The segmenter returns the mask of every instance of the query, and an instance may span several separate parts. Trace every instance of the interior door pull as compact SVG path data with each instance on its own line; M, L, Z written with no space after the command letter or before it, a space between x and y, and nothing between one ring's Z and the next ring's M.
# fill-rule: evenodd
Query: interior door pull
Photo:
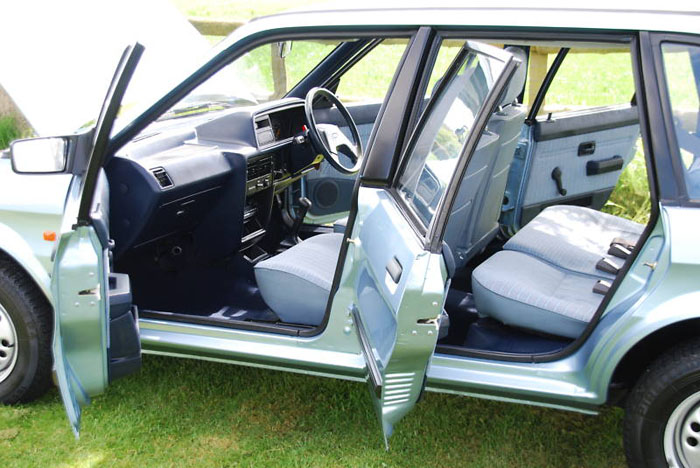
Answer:
M388 273L394 282L398 284L401 278L403 270L402 266L396 257L394 256L389 262L386 267Z
M563 174L561 169L557 166L552 170L551 177L555 182L558 193L562 196L566 196L567 190L563 187L562 176Z

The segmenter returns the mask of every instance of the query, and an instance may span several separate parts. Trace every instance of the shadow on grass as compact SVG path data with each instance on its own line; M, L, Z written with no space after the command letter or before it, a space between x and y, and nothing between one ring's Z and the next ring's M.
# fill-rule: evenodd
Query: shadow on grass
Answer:
M56 390L34 404L11 408L0 408L0 465L5 466L184 466L472 466L476 467L623 466L620 431L621 410L606 409L599 417L430 393L396 429L389 452L385 452L376 418L364 384L212 363L145 356L142 372L112 385L104 396L97 398L84 414L81 439L77 442L69 429ZM3 439L3 429L11 432Z

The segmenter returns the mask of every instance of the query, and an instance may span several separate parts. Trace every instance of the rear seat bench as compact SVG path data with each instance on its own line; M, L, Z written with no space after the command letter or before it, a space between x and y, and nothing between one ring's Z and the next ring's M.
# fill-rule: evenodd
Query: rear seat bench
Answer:
M491 257L476 268L472 275L473 295L480 315L494 318L506 324L571 338L577 338L588 324L603 298L602 294L624 262L622 258L633 248L645 227L641 224L584 207L559 205L547 208L523 228L504 245L504 249Z

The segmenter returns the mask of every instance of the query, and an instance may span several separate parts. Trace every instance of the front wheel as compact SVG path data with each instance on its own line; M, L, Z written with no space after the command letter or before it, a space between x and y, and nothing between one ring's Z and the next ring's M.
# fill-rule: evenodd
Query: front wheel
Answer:
M633 467L700 467L700 340L692 340L674 348L656 360L639 380L635 386L627 402L624 425L624 442L628 464Z
M51 352L52 310L45 298L19 267L6 259L0 258L0 404L11 404L30 401L44 394L51 384L51 372L52 356Z

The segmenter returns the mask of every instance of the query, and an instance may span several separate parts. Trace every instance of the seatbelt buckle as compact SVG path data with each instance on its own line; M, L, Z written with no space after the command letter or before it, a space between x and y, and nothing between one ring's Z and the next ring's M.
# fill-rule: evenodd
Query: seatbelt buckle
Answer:
M627 259L631 254L631 250L625 247L624 245L616 243L612 243L607 253L621 259Z
M615 244L621 245L621 246L630 251L634 250L636 243L637 242L631 241L622 237L616 237L611 241L610 245L611 247Z
M613 262L613 261L608 258L604 257L596 263L596 269L608 273L615 275L620 271L620 267Z
M593 293L604 295L608 293L611 286L611 283L607 281L603 280L598 280L594 286L593 289Z

